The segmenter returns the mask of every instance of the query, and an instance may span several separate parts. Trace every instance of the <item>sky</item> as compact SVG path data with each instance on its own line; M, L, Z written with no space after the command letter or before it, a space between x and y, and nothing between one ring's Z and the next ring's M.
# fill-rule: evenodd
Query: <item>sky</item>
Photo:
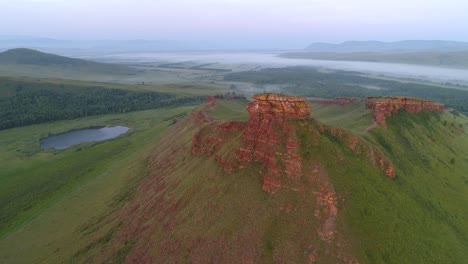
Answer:
M297 48L306 46L313 42L329 42L336 43L348 40L370 40L393 41L408 39L434 39L468 41L468 0L197 0L0 0L0 35L31 36L65 39L125 39L174 40L182 42L225 46L283 48Z

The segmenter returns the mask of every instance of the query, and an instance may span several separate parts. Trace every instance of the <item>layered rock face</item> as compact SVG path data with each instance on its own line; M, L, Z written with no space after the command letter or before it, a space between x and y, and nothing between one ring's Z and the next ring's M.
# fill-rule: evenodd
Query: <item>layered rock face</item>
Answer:
M302 189L301 179L304 175L298 140L294 124L290 121L310 118L311 110L304 97L293 97L274 94L253 95L254 101L247 106L249 117L248 122L232 122L220 124L213 124L196 134L193 140L192 155L201 154L215 159L220 166L221 170L229 174L238 169L243 169L249 162L256 161L262 165L260 173L263 181L262 189L266 192L273 194L281 188L297 191ZM363 156L368 162L390 177L395 177L395 170L392 164L379 149L370 145L346 130L330 127L316 122L315 127L311 127L311 132L318 138L325 132L334 136L355 154ZM234 139L241 135L243 146L227 153L220 150L225 143Z
M281 187L292 189L301 189L298 183L302 173L298 142L293 127L288 121L292 119L305 119L310 116L311 110L304 97L292 97L272 94L253 95L255 100L248 105L249 119L247 123L239 122L232 122L210 126L208 131L200 131L193 140L192 154L201 154L211 157L213 156L224 172L231 173L236 169L243 169L248 162L257 161L262 164L261 175L263 182L263 190L270 193L274 193ZM235 133L241 133L244 147L236 149L235 153L223 154L219 153L224 143L230 140ZM285 185L281 179L281 175L287 175L289 184Z
M386 117L392 116L393 114L397 114L401 109L410 113L418 113L424 110L429 111L444 111L444 105L427 100L417 98L401 97L368 97L366 101L366 108L373 110L373 117L376 122L382 125L386 125Z
M252 97L254 101L248 105L247 109L250 117L249 122L255 122L257 117L266 118L291 118L302 119L310 117L311 110L310 106L306 103L306 99L303 97L298 97L286 96L275 94L261 94L259 95L255 95Z
M241 161L248 162L255 160L260 161L263 165L262 173L263 185L263 190L271 193L275 192L285 184L281 182L281 176L284 172L292 182L297 182L301 177L302 172L298 146L298 142L296 138L294 129L288 121L288 119L305 119L309 117L311 113L311 109L304 97L297 97L283 96L275 94L267 94L253 96L254 101L248 105L249 119L244 135L244 139L248 147L239 149ZM291 188L301 188L298 186L288 186Z
M307 247L306 251L310 262L315 262L317 258L328 259L337 257L343 263L355 263L352 257L346 255L344 238L337 231L337 221L339 206L341 200L329 178L327 169L317 156L321 155L322 144L331 140L347 149L364 160L370 165L389 177L395 177L395 169L392 163L387 159L382 151L355 135L349 130L331 127L314 120L308 120L312 108L306 104L306 98L282 96L274 94L253 96L255 100L248 105L249 120L245 122L211 123L199 131L193 138L192 155L199 155L211 157L217 163L220 173L231 174L243 169L262 178L262 190L278 199L278 207L279 213L293 214L305 210L314 218L317 224L302 222L297 223L305 229L309 228L316 229L317 237L328 245L327 252L321 252L312 244ZM338 152L330 158L337 159L337 163L345 164L347 159L342 152ZM290 197L305 197L300 203L295 203L288 199L282 200L285 196Z

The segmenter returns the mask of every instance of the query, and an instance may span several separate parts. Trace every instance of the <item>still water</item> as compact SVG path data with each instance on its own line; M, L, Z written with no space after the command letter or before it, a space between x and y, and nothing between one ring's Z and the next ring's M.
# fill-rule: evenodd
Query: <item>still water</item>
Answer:
M61 134L56 135L52 135L42 140L41 147L45 149L47 148L64 149L77 144L85 142L93 142L106 140L118 137L118 136L127 132L129 128L121 126L117 126L113 127L103 127L82 129L78 130L74 130Z

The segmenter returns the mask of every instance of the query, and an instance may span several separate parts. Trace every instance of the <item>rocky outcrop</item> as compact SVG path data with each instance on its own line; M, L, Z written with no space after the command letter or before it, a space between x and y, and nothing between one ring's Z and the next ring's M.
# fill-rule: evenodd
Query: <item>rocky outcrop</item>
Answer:
M305 119L310 116L311 110L304 97L292 97L275 94L263 94L252 96L255 100L248 105L249 119L247 123L239 122L232 122L212 125L206 130L202 130L193 138L192 154L202 154L210 157L214 156L222 171L230 174L236 169L243 169L248 162L255 161L262 163L261 175L263 182L263 190L269 193L274 193L281 187L297 190L301 189L298 183L302 173L298 142L295 135L293 127L288 121L292 119ZM222 145L237 134L242 137L244 146L237 149L232 153L219 154ZM286 175L290 181L286 186L281 179L281 175Z
M348 148L357 155L367 155L378 164L389 164L381 153L373 152L371 145L344 129L336 129L313 120L307 120L311 110L302 98L266 95L257 97L248 107L250 117L248 122L234 122L220 123L210 117L209 110L218 103L214 97L207 98L207 102L173 125L160 138L150 161L149 173L132 191L132 199L125 203L116 214L99 221L99 232L93 233L92 242L83 248L87 262L102 263L117 256L127 263L260 263L265 262L290 263L358 263L352 255L353 249L346 233L340 232L339 223L340 208L344 207L349 194L335 189L328 174L331 165L346 166L347 159L354 158L344 148ZM260 178L263 182L261 188L271 196L267 198L258 193ZM281 235L281 239L270 239L272 231ZM104 238L108 246L101 247ZM253 184L246 187L238 182ZM329 146L333 151L325 153ZM338 177L349 177L344 173Z
M302 190L301 178L303 177L303 171L298 140L292 120L307 119L312 112L304 97L293 97L274 94L253 95L254 100L247 107L249 114L249 122L232 122L220 124L213 124L197 133L193 140L192 155L201 154L215 159L222 171L229 174L238 169L243 169L249 162L256 161L261 164L261 176L263 183L262 189L266 192L273 194L282 188L298 191ZM334 136L354 153L361 156L374 166L390 177L395 177L395 170L392 164L378 148L372 146L350 132L344 129L333 128L314 121L315 127L311 127L313 135L320 138L321 133L325 132ZM233 151L222 152L222 147L227 142L240 136L242 144Z
M258 117L271 119L284 118L291 118L302 119L310 117L311 110L310 106L306 103L306 99L303 97L299 97L285 96L277 94L261 94L259 95L254 95L252 98L255 100L249 104L247 108L251 120L248 121L256 122Z
M243 161L248 162L255 160L261 162L263 166L262 170L263 190L270 193L274 193L285 184L281 180L281 174L286 174L288 178L292 180L287 182L299 182L302 172L297 139L293 127L288 121L290 119L305 119L309 117L311 113L311 109L304 97L296 97L284 96L276 94L266 94L253 96L254 101L248 105L249 119L244 135L244 139L247 147L240 149L241 157ZM295 184L288 186L284 186L292 189L297 189L301 187Z
M388 117L398 113L399 111L403 110L410 113L418 113L424 110L427 111L444 111L444 105L427 100L417 98L403 97L396 96L394 97L368 97L366 101L366 108L373 110L373 117L376 122L382 125L386 126L386 117Z

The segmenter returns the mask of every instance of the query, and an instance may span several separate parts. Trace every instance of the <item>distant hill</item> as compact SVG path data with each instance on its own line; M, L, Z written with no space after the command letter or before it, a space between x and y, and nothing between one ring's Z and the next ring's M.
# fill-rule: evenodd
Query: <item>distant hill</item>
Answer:
M78 70L84 72L102 73L111 74L129 74L133 72L133 70L126 66L122 65L110 64L72 58L41 52L36 50L23 48L18 48L16 49L11 49L4 52L0 53L0 65L29 66L51 67Z
M351 61L385 62L392 63L414 64L447 67L468 68L468 47L466 50L458 51L434 51L412 52L397 53L377 52L356 52L352 53L334 52L299 52L282 54L281 56L289 58L302 59L328 60Z
M0 50L5 50L20 47L35 49L51 52L62 51L81 51L85 50L102 53L125 52L133 52L137 51L141 52L174 51L195 48L189 44L171 40L147 40L143 39L125 40L74 40L58 39L38 37L0 36Z
M392 42L370 41L347 41L339 44L323 43L314 43L305 48L306 50L312 52L337 52L341 53L358 52L406 52L429 51L451 51L468 50L468 42L445 41L439 40L406 40L402 41Z

